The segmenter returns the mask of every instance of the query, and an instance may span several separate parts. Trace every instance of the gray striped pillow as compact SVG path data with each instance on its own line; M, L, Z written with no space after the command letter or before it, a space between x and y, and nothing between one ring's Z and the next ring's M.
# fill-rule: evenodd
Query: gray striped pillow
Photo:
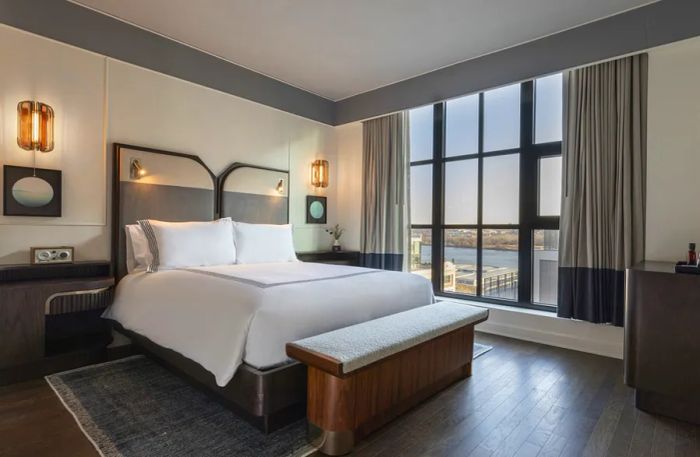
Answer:
M147 272L150 273L157 272L160 264L158 245L156 237L152 227L149 220L138 220L137 222L142 229L147 240L152 255L152 259L147 268Z

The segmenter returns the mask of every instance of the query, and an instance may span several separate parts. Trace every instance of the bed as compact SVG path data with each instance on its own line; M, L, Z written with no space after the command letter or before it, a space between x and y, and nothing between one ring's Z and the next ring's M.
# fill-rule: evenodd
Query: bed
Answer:
M198 157L137 146L114 144L113 266L118 282L114 303L104 315L114 323L115 329L127 335L148 354L217 397L258 428L267 433L305 415L306 368L286 357L285 343L431 303L433 297L430 282L416 275L345 266L297 262L282 262L183 268L152 273L142 271L127 273L125 226L143 218L176 221L208 221L228 216L240 222L281 224L288 222L288 195L278 191L277 183L289 181L287 171L235 163L217 178ZM149 173L145 177L133 172L134 159Z

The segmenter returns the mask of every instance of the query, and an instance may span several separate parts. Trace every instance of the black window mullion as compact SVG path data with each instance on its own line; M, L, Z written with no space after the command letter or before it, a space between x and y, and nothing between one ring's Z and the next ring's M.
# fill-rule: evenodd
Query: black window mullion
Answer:
M431 277L433 286L433 290L442 292L444 287L443 274L443 260L444 254L442 225L443 221L444 197L443 199L444 189L444 166L441 159L444 157L445 141L445 103L438 103L434 105L433 124L433 179L432 220L432 246L431 255L432 259L431 270Z
M478 135L478 170L477 215L477 223L478 227L477 232L476 278L477 282L476 293L477 297L481 297L483 292L482 289L482 279L483 275L482 271L483 253L483 230L482 226L483 222L483 158L484 136L484 95L482 91L479 95Z
M521 146L519 182L520 204L519 259L518 302L529 304L532 300L532 264L533 234L532 228L537 209L537 172L538 158L533 154L534 114L534 83L531 81L521 84L520 142Z

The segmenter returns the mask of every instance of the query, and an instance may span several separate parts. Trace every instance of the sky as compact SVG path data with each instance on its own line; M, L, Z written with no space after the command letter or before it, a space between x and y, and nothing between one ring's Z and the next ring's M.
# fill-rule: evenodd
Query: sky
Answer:
M519 155L489 157L484 158L484 224L518 224ZM490 152L519 147L520 85L516 84L484 92L484 152ZM445 224L475 224L477 208L477 160L472 159L463 161L447 162L445 174ZM471 95L448 101L446 108L446 157L476 153L478 149L478 95ZM562 140L562 74L556 74L535 80L535 141L539 143ZM431 166L412 166L411 175L411 213L412 224L431 224L432 177ZM432 155L432 105L410 110L411 161L431 159ZM542 215L558 214L559 200L558 196L561 191L561 159L547 159L540 164L542 179L540 206Z

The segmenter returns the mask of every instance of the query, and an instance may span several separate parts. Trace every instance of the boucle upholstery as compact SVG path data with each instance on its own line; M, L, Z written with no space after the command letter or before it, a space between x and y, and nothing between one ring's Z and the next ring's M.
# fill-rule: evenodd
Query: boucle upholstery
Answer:
M487 318L489 310L459 303L443 301L343 328L293 342L298 346L333 358L342 364L342 372L346 374L394 354L462 327Z

